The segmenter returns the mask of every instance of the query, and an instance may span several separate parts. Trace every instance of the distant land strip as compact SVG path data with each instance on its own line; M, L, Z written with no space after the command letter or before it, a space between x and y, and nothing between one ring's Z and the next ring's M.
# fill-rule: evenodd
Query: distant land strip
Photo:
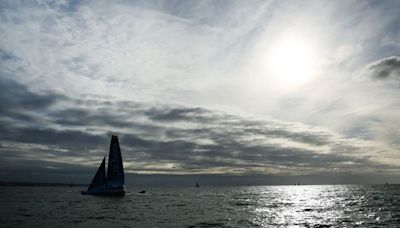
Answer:
M0 186L44 186L61 187L66 187L71 186L69 187L80 186L87 186L87 184L83 184L67 183L44 183L26 182L0 182Z

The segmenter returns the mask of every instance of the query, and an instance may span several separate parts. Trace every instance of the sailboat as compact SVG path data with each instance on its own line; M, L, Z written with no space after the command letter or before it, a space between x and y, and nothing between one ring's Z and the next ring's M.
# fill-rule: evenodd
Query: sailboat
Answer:
M104 156L103 160L91 182L87 190L82 192L82 194L108 196L124 196L125 192L124 177L123 163L119 144L117 135L112 135L109 154L108 163L108 168L106 172L105 161L106 163L106 156Z

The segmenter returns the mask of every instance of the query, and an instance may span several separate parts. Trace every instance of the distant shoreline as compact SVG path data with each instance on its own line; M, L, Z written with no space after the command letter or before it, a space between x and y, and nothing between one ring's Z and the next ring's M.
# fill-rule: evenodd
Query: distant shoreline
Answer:
M84 186L88 186L85 184L65 183L43 183L25 182L0 182L0 186L2 187L13 186L41 186L58 187L67 187Z
M24 182L8 182L0 181L0 187L11 187L15 186L22 187L85 187L89 186L86 184L76 183L56 183ZM248 186L252 187L261 186L301 186L322 185L384 185L386 184L376 183L371 184L347 183L334 183L330 184L282 184L260 185L225 185L225 187L244 187ZM223 186L208 185L204 187L221 187ZM193 186L173 186L176 187L195 187ZM170 186L151 186L154 187L172 187ZM400 185L396 183L391 183L393 184L387 184L390 185Z

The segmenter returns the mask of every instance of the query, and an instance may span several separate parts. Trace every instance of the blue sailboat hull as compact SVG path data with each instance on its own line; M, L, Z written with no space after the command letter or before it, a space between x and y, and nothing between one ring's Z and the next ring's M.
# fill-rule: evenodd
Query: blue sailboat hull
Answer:
M89 189L85 191L80 192L85 195L108 196L124 196L126 191L125 186L122 184L118 186L112 186L107 180L106 182Z
M91 190L87 191L83 191L81 192L83 195L87 195L104 196L124 196L126 191L125 188L122 188L118 189L107 189L100 191L95 191Z

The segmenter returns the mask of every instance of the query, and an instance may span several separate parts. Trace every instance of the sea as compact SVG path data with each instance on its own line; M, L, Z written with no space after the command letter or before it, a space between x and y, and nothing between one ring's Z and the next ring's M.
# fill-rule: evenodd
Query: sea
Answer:
M183 227L187 228L204 227L400 227L400 185L302 185L298 186L247 186L223 187L137 188L129 188L125 197L105 197L81 195L80 191L84 187L0 187L0 227L141 227ZM146 193L140 195L139 191L146 189Z

